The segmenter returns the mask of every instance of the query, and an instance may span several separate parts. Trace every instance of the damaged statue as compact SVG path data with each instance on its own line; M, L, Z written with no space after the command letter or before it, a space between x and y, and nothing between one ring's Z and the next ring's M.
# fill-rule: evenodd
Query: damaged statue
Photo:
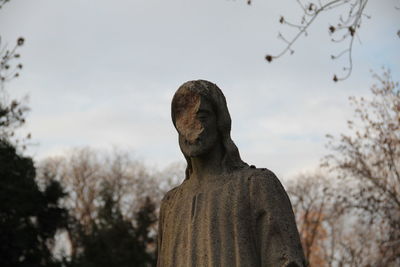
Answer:
M186 176L182 184L168 192L162 200L160 211L158 241L158 267L220 266L225 267L237 266L246 267L269 266L306 266L305 260L291 204L286 192L277 177L269 169L261 169L250 166L241 160L238 149L230 137L231 120L224 95L217 85L204 80L188 81L180 86L173 98L171 114L173 123L178 132L180 148L187 162Z

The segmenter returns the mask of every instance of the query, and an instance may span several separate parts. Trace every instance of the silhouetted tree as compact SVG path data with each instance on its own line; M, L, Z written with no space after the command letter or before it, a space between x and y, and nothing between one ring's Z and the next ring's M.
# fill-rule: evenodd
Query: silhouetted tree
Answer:
M95 267L110 267L114 266L118 267L139 266L155 266L154 237L154 233L151 233L150 228L157 220L155 213L155 205L148 197L144 204L136 214L134 224L130 220L124 219L118 204L115 200L112 188L107 185L103 188L101 196L102 205L99 211L97 218L93 224L89 233L82 231L78 232L79 236L78 239L81 252L71 259L70 266Z
M66 225L67 214L66 211L58 206L58 201L64 194L59 184L55 182L50 183L42 192L35 182L35 169L31 158L22 156L17 153L15 148L6 141L2 140L0 142L0 253L0 266L59 266L58 261L53 258L51 251L54 243L54 237L57 231Z

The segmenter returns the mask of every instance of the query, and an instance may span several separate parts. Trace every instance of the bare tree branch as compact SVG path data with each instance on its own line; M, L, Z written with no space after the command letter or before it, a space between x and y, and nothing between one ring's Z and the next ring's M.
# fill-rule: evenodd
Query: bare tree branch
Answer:
M8 2L11 0L0 0L0 9Z
M295 0L302 10L303 14L300 22L296 23L290 22L283 17L280 17L279 22L293 28L297 29L297 33L291 38L286 38L280 33L278 38L284 41L286 45L283 50L275 55L271 54L266 54L265 59L269 62L281 57L287 53L293 54L294 52L293 46L302 35L307 36L307 31L315 21L321 14L330 12L332 10L336 10L340 7L344 7L346 10L344 14L339 17L335 23L328 27L328 32L332 37L331 41L336 43L347 42L347 48L336 55L330 56L333 60L337 59L346 54L348 63L346 67L343 68L344 74L340 76L334 74L333 79L335 82L347 79L352 74L353 64L352 56L354 40L357 35L357 31L361 26L362 22L362 18L369 18L369 16L364 13L365 8L368 3L368 0L342 0L316 1L306 2L302 0Z

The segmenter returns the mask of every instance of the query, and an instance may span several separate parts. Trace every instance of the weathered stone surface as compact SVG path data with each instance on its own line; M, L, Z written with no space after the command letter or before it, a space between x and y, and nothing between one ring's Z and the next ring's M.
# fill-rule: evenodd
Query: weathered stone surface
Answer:
M162 202L160 213L157 267L172 266L183 267L190 266L305 266L304 257L289 198L276 176L268 169L257 169L253 166L249 166L241 160L238 150L230 137L231 122L225 99L219 88L210 82L201 80L184 83L178 90L172 102L172 119L178 131L180 147L188 163L185 182L167 193Z
M200 121L197 117L197 113L200 107L201 99L199 95L191 91L182 93L178 98L182 101L178 104L179 108L176 114L176 126L179 132L185 139L191 143L194 143L198 138L203 130L203 128Z

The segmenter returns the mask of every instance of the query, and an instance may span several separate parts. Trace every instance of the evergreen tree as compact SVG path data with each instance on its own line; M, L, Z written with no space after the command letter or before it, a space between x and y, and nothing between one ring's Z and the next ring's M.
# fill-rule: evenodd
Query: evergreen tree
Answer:
M92 225L90 233L84 233L84 231L79 231L79 240L81 249L81 253L71 260L71 266L76 267L103 267L154 266L156 261L154 253L155 239L151 235L149 228L156 222L155 207L154 203L148 198L144 205L137 213L135 217L135 225L130 221L123 217L119 206L113 198L113 192L109 187L105 186L102 195L103 202L98 215L96 222Z
M59 184L55 182L51 182L42 192L35 181L35 168L31 158L22 156L17 153L15 148L8 142L4 140L0 140L0 252L0 266L6 267L10 266L59 266L59 263L52 257L51 248L56 231L65 225L67 215L66 211L58 206L58 200L63 196L63 192Z

